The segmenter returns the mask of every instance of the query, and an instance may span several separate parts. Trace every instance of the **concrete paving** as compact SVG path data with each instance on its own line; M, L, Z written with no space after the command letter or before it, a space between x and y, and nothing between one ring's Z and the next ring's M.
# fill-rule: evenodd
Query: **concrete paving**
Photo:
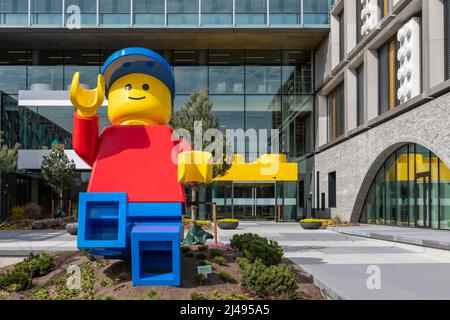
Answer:
M333 299L374 300L409 300L413 299L442 300L450 299L450 251L436 249L341 234L330 230L321 230L311 231L303 230L297 223L279 224L264 222L242 222L237 230L219 230L219 236L221 240L228 240L233 234L249 232L256 233L276 241L284 247L285 255L299 265L310 274L316 284L327 292ZM379 274L379 290L377 284L377 274Z
M353 235L382 240L393 241L403 243L423 246L433 248L448 250L450 250L450 231L442 230L435 230L414 228L386 226L372 225L363 225L355 227L335 228L330 228L330 230L345 234Z
M76 237L69 234L64 230L2 230L0 233L0 257L21 257L42 252L76 250Z

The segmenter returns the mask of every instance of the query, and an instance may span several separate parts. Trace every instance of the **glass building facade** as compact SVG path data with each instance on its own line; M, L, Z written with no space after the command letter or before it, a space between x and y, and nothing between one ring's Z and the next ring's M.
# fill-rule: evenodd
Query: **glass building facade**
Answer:
M318 26L327 27L329 23L329 11L336 0L63 0L0 0L0 27L26 27L30 26L45 27L60 27L64 26L73 19L73 6L78 6L81 14L81 27L198 27L203 26L209 27L220 26L224 27L293 26L314 27Z
M389 156L376 175L366 199L361 218L362 223L393 225L450 230L450 168L432 152L424 147L416 144L410 144L402 147Z
M270 136L270 130L277 128L280 151L287 154L291 161L310 162L314 151L314 121L313 50L184 50L155 50L165 57L173 66L176 79L177 94L174 101L174 110L178 110L193 91L209 90L210 100L213 104L213 112L218 119L222 130L231 129L267 129ZM50 149L53 144L63 144L66 149L71 149L72 118L73 108L66 106L18 106L18 90L67 90L76 71L80 71L82 84L91 88L96 86L96 78L104 61L114 50L30 50L10 50L0 52L0 90L2 94L2 128L5 140L11 146L19 142L21 149L42 150ZM207 202L216 201L219 206L219 213L223 216L293 220L297 219L298 192L296 183L263 184L245 187L230 182L204 190L203 199ZM257 144L246 141L244 146L237 145L234 151L245 154L247 161L253 161L262 154ZM109 123L106 108L101 108L99 112L102 127ZM234 202L225 201L230 191L234 193ZM300 175L303 180L309 175L305 168ZM277 205L283 206L281 211L277 212ZM267 153L271 152L269 143Z

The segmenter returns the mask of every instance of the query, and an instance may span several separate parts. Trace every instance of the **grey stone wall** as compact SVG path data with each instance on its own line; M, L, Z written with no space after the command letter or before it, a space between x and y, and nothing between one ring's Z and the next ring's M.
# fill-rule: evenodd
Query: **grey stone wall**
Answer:
M326 207L328 207L328 173L336 171L337 187L337 208L331 208L332 216L339 216L346 220L358 221L365 198L371 183L381 165L391 153L401 146L407 143L417 143L432 151L450 167L450 93L449 93L412 110L321 153L317 154L315 160L315 172L320 171L320 193L326 192Z

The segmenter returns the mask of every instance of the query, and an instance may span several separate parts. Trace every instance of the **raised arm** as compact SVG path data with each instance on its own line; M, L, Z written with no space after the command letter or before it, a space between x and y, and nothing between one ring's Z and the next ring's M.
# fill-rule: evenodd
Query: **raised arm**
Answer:
M99 136L99 118L97 114L97 109L101 107L104 99L105 88L105 84L103 76L99 74L97 88L90 90L82 88L79 84L79 74L77 71L73 78L70 93L70 99L72 103L77 110L74 114L73 125L73 147L76 153L88 164L92 166L95 160L98 140Z

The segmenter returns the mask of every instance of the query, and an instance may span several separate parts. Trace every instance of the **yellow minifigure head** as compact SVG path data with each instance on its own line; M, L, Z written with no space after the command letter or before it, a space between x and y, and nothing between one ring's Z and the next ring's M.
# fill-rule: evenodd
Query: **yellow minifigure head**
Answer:
M132 73L124 76L115 81L110 87L108 97L108 117L113 125L167 125L171 117L171 110L172 98L169 88L160 80L150 75L138 73Z
M142 48L127 48L116 52L109 57L101 70L105 80L106 93L108 100L108 116L113 125L167 125L171 117L171 110L175 92L174 77L172 68L168 62L158 54L150 50Z

